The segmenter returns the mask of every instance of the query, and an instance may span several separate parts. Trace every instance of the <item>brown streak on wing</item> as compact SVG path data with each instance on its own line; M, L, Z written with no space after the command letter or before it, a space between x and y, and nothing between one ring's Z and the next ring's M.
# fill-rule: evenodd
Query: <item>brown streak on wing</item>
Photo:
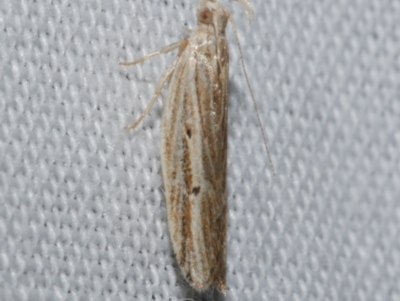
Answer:
M199 58L195 58L196 51L190 49L190 44L181 54L181 60L177 62L175 71L170 84L170 91L174 90L174 95L169 95L163 118L163 173L167 200L168 220L171 239L177 260L186 279L198 290L204 290L211 286L216 286L220 291L225 291L226 256L226 213L227 205L226 201L227 117L227 88L228 60L215 61L215 44L211 41L204 50L199 50L199 54L209 56L208 61L204 62ZM218 42L223 56L228 55L224 39ZM196 210L200 210L200 219L196 218ZM198 231L197 223L201 228L200 234ZM210 269L205 271L201 269Z

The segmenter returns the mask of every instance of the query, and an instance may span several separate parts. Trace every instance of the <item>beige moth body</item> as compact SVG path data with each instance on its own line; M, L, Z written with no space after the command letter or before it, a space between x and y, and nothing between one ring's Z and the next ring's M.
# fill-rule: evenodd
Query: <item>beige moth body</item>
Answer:
M183 275L190 285L200 292L213 286L223 293L226 293L226 249L227 217L226 173L227 165L227 108L229 65L228 46L225 35L225 28L231 17L228 11L215 0L201 0L197 9L197 26L191 36L135 61L124 65L132 65L140 63L153 56L179 48L178 56L157 84L154 96L150 104L136 123L128 128L134 128L148 112L162 89L165 82L169 82L169 90L162 121L162 169L167 208L170 237L177 262ZM239 0L248 15L253 13L247 0Z

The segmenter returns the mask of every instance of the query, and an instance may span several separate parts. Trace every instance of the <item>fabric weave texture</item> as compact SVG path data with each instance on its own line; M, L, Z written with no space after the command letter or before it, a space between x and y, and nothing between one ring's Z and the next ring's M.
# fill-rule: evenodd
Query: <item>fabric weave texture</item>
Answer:
M400 299L400 1L386 0L251 0L257 16L250 25L237 2L223 1L234 16L245 62L276 172L274 176L269 166L254 108L240 63L240 54L230 24L227 33L230 44L228 199L229 205L227 295L225 299L214 291L198 294L190 289L181 277L173 256L168 235L160 162L160 127L165 90L149 114L135 131L122 129L136 120L149 102L158 79L174 59L176 52L157 57L135 67L121 67L118 62L133 60L187 36L185 27L194 28L197 1L94 0L80 1L4 1L0 2L0 234L0 300L141 300L306 300L359 301Z

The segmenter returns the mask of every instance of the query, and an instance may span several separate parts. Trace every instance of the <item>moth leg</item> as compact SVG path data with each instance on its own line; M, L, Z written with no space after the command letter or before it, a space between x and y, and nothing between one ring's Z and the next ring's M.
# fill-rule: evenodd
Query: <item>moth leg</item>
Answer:
M161 93L165 82L170 81L172 75L175 69L176 64L181 54L188 45L188 40L189 39L185 38L180 41L169 45L163 48L158 51L151 53L139 59L132 62L124 62L119 64L126 66L135 65L140 63L148 59L157 55L166 53L171 51L177 48L179 48L178 56L173 63L168 69L161 77L157 83L156 88L151 101L147 108L143 112L136 122L129 126L126 126L125 129L130 130L136 128L137 126L144 118L147 115L154 104L157 98Z
M125 128L126 130L130 130L136 128L137 126L144 118L147 115L154 104L157 98L161 93L163 86L166 82L170 80L171 76L172 75L175 68L176 63L176 59L175 61L162 76L159 80L156 86L156 88L151 101L150 103L137 120L137 121L132 124L133 125L127 126Z
M148 54L143 57L131 62L121 62L120 65L126 66L130 66L142 63L143 62L146 60L158 55L167 53L181 46L181 45L184 41L184 39L180 41L179 41L164 47L159 50Z

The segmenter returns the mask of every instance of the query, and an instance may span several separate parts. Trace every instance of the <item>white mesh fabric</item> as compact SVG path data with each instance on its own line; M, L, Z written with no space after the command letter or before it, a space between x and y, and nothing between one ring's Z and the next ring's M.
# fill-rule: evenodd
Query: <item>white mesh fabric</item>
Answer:
M122 129L137 118L149 102L156 82L176 54L168 54L131 68L118 66L119 61L134 59L185 37L184 26L194 28L196 1L93 0L81 1L0 1L0 205L0 300L145 300L222 299L215 293L197 295L184 284L173 258L168 235L160 165L160 130L162 98L136 131L127 132ZM238 49L231 28L228 32L231 49L228 178L229 225L228 242L227 300L400 300L400 32L399 28L400 2L387 0L362 0L278 1L252 0L256 15L255 23L249 24L238 4L225 1L235 18L246 64L276 170L276 177L272 176L251 100L240 65Z

